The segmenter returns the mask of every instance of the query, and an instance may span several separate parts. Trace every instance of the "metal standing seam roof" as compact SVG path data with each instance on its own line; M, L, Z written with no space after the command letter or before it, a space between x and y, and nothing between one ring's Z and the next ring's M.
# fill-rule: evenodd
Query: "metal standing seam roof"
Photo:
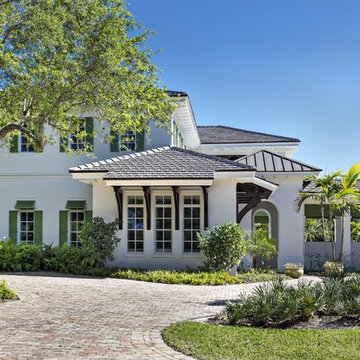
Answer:
M258 172L319 172L322 170L315 167L293 159L273 153L264 149L236 160L236 162L241 163L245 165L256 167Z
M121 156L102 161L95 162L73 167L69 171L70 173L103 172L107 172L103 179L214 179L215 172L224 171L256 171L254 167L217 157L175 147L169 146Z
M241 129L224 126L198 126L198 131L200 138L202 144L210 144L249 143L266 143L289 142L300 142L299 139L287 137L268 134Z

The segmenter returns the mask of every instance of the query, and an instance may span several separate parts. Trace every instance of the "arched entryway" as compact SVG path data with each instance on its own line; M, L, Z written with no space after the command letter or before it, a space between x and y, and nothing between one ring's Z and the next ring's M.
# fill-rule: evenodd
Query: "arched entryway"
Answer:
M278 212L276 207L273 203L269 201L263 200L252 210L252 229L262 226L263 227L267 227L269 231L271 237L277 240L276 246L278 249L278 233L279 229L278 224ZM277 255L273 259L269 260L263 260L266 267L277 269Z

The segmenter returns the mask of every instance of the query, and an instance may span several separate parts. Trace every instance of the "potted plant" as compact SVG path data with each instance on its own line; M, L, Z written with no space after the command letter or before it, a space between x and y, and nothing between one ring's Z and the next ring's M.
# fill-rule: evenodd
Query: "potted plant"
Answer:
M340 274L344 272L344 265L340 262L330 261L328 261L324 263L323 267L324 271L324 275L327 276L337 275Z
M301 277L304 273L304 269L302 264L290 263L286 263L284 266L284 271L285 275L289 276L296 279Z

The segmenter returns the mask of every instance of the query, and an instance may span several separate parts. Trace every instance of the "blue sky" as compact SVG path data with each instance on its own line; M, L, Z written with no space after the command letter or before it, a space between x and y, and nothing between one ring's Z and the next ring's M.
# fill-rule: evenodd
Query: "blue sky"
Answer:
M340 0L221 0L130 0L128 7L137 20L157 33L148 43L153 50L163 49L153 57L153 62L163 70L162 77L165 85L170 89L185 91L189 93L198 125L224 125L300 138L301 142L294 157L329 171L347 169L360 158L360 1Z

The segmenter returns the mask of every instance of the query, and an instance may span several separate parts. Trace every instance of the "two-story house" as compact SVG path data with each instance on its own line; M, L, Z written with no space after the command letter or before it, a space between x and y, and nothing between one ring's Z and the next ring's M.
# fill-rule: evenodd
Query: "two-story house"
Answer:
M18 136L8 153L2 152L0 159L0 193L1 198L0 215L0 235L18 242L60 245L65 243L78 246L77 236L84 221L94 216L102 216L107 222L118 218L120 243L116 249L114 265L147 268L175 268L196 267L202 264L203 258L199 251L196 233L225 222L237 222L244 230L251 230L257 224L267 224L272 237L277 239L278 255L271 265L280 269L286 261L304 262L304 211L296 212L294 201L307 175L320 173L321 169L296 161L292 157L299 143L298 139L255 132L223 126L197 126L188 94L181 92L169 92L170 96L179 95L177 108L172 117L170 134L152 124L148 133L129 133L116 135L110 145L98 137L85 139L94 145L94 160L84 155L67 156L64 151L65 145L79 150L85 141L72 134L59 145L46 145L42 152L35 152L24 136ZM98 124L90 110L79 115L84 121L84 129L91 129Z

